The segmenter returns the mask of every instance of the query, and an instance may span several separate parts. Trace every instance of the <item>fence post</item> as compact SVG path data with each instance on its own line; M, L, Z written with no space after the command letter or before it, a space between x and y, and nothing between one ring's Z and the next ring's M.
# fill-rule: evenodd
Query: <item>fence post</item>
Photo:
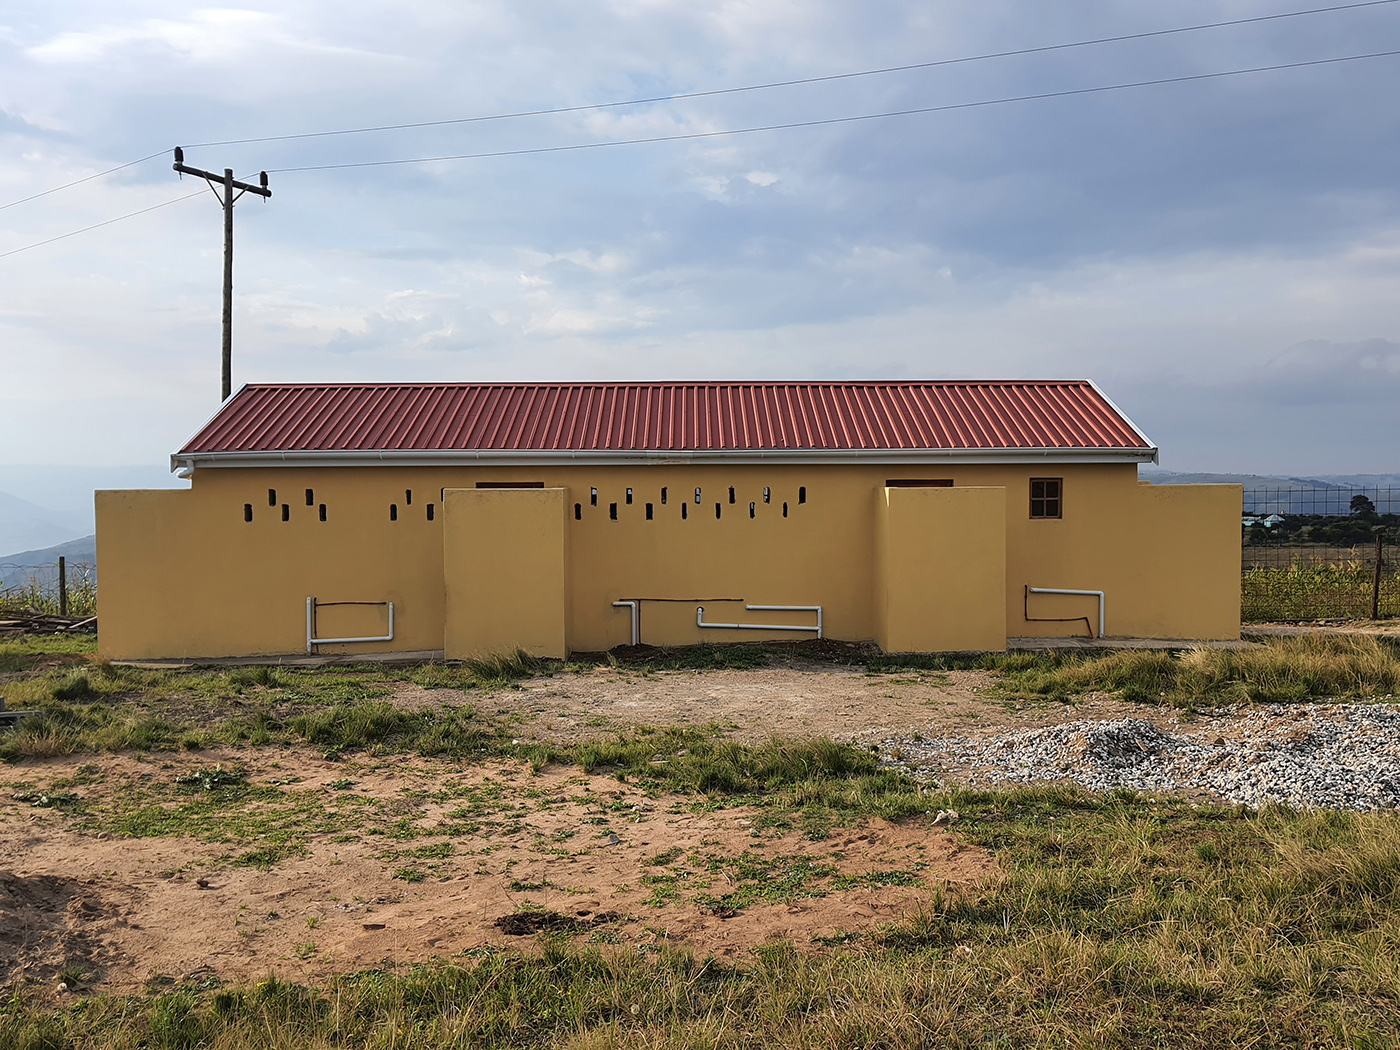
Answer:
M68 616L68 602L66 572L66 560L64 556L60 556L58 560L59 590L59 615Z
M1382 574L1383 526L1374 526L1373 530L1375 535L1375 562L1373 578L1373 585L1371 603L1371 619L1374 621L1379 619L1379 603Z

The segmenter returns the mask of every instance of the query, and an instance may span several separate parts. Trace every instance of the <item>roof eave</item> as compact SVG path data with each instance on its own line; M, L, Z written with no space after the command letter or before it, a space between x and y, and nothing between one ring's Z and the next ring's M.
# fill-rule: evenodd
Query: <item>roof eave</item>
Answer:
M1157 447L1110 448L866 449L652 450L316 450L207 452L189 451L172 454L171 469L224 468L400 466L561 466L750 465L833 465L857 463L894 465L947 464L1064 464L1157 463Z

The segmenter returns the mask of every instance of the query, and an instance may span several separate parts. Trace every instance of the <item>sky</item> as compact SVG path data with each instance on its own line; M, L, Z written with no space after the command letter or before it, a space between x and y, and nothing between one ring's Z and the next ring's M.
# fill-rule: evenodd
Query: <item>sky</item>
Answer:
M250 177L269 170L272 199L244 198L236 207L234 383L270 381L972 378L1093 378L1161 449L1164 469L1298 474L1400 471L1400 187L1397 182L1400 56L776 131L469 160L299 171L288 169L675 136L973 102L1400 49L1400 3L1025 55L699 98L384 132L201 146L205 143L589 105L853 72L1300 10L1309 2L1238 0L1149 5L1123 0L849 0L615 0L460 0L387 4L282 1L218 7L162 2L10 0L0 8L0 205L153 153L159 157L0 212L0 254L203 190L170 170L170 147L184 145L188 164ZM206 189L186 201L0 259L0 464L157 467L218 408L222 231L219 204Z

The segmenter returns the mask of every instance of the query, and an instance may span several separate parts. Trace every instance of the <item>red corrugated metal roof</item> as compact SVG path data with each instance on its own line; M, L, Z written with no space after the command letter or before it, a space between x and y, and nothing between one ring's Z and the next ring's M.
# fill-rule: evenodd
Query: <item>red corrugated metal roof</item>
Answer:
M382 450L692 451L702 450L1151 449L1146 439L1091 383L1080 381L885 381L869 382L262 384L244 386L178 454Z

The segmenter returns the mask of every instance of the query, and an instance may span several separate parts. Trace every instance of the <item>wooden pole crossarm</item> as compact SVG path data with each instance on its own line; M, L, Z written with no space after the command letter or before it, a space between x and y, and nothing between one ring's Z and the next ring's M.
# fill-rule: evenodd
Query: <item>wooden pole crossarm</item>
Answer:
M171 166L177 172L203 178L213 183L217 183L221 185L230 185L235 189L245 192L251 192L266 198L271 198L272 192L265 184L255 185L236 180L232 180L229 184L223 175L202 170L186 165L181 161L177 161ZM260 178L266 181L266 173L260 173Z

